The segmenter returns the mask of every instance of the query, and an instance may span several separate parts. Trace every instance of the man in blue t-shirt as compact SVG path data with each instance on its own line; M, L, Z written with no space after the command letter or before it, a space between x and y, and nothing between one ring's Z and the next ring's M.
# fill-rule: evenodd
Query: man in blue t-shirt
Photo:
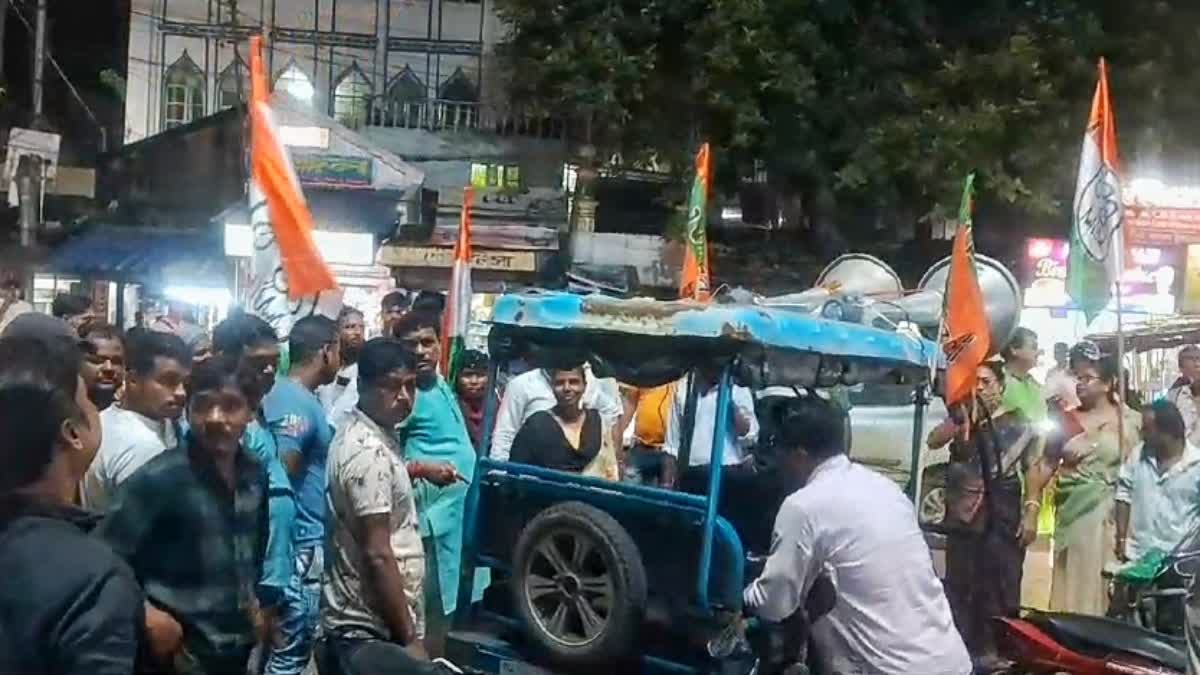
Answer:
M295 560L291 582L286 590L283 610L279 626L279 639L267 663L266 675L301 675L309 661L319 617L325 523L326 460L333 432L315 390L333 381L340 367L338 333L336 323L326 317L312 316L297 321L290 332L288 345L291 368L288 377L278 379L264 401L264 411L268 425L277 442L279 457L291 481L296 501L296 515L292 538Z

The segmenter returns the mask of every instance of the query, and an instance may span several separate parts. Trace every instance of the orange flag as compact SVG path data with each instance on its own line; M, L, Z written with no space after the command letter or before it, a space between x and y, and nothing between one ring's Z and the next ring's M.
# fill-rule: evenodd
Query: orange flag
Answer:
M249 108L251 124L251 211L259 208L255 195L266 201L271 227L286 278L288 298L294 301L338 288L335 277L321 256L313 240L313 220L291 162L279 135L269 101L270 93L262 53L262 36L255 36L250 39L251 71L251 98Z
M685 253L681 278L680 297L706 301L710 297L710 273L706 225L708 194L711 186L710 163L710 145L704 142L697 154L695 162L695 177L689 198L687 222L685 237Z
M943 351L947 360L945 398L948 407L968 400L973 396L978 366L986 359L990 349L990 327L975 265L972 226L974 173L967 176L959 214L959 223L953 246L952 257L945 291Z

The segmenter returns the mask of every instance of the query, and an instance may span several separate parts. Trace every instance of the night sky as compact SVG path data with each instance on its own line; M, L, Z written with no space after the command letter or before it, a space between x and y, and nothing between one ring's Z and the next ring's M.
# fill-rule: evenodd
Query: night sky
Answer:
M95 115L109 130L109 150L115 149L123 135L123 102L113 90L101 83L100 72L110 68L124 77L126 66L130 0L48 0L48 39L52 54ZM30 120L33 35L19 19L18 13L26 19L31 27L35 24L36 0L12 0L5 28L3 73L8 90L2 107L3 127L27 125ZM98 151L100 134L75 100L53 67L47 62L45 74L45 111L51 126L63 136L64 161L75 159L90 163Z

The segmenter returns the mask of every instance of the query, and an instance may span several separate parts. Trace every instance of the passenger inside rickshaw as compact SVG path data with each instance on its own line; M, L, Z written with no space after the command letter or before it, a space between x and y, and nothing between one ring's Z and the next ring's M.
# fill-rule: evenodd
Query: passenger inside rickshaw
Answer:
M521 355L517 365L523 378L539 377L554 395L554 407L534 410L547 404L524 403L520 411L503 413L523 418L505 456L510 461L614 481L626 479L625 468L632 459L626 452L618 468L622 430L631 424L632 408L628 405L615 420L611 391L634 387L646 377L657 377L665 362L650 363L626 374L627 380L611 377L618 368L600 356L575 347L548 349L541 345L509 346ZM726 438L718 513L733 526L750 557L761 557L769 551L775 512L794 487L783 484L775 469L776 409L795 396L818 395L848 405L841 365L831 362L822 365L816 388L787 387L753 388L735 382L731 390L732 410ZM672 393L662 405L666 436L660 454L661 480L651 484L700 496L708 493L717 391L723 364L720 360L702 361L671 383ZM502 363L497 379L515 382L517 377L507 377ZM898 373L886 379L902 386L905 378ZM643 352L629 346L630 354ZM695 397L689 409L689 394Z

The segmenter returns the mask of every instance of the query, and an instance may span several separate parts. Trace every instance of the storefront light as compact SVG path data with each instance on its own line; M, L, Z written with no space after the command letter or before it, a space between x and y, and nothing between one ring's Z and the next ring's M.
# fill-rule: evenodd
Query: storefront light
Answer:
M181 285L179 286L169 286L164 289L164 294L167 298L194 305L223 308L229 306L232 302L232 297L228 290L224 288L188 286Z
M375 261L375 253L374 236L370 233L317 230L313 232L313 240L326 263L365 266L373 265ZM254 249L252 230L250 225L226 224L224 236L225 255L232 257L250 257Z
M1046 239L1030 239L1028 243L1028 256L1032 259L1050 258L1053 255L1055 242L1054 240Z
M329 145L329 131L326 127L310 126L302 126L280 125L279 134L284 145L291 147L301 147L326 149Z

